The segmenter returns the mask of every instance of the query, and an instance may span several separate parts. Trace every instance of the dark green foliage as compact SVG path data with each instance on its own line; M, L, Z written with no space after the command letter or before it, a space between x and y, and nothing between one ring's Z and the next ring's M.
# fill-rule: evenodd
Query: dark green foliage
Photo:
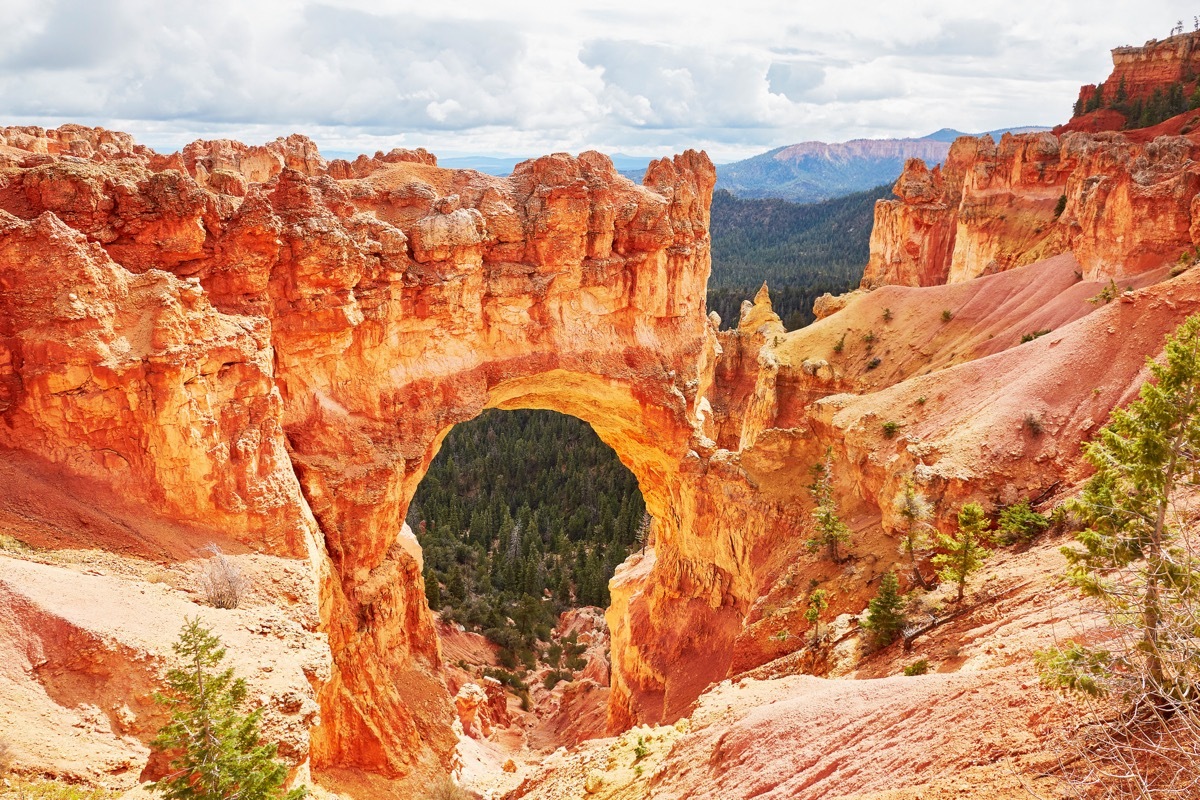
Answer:
M721 189L713 197L711 223L713 271L709 282L707 307L719 313L724 328L737 327L742 301L753 298L764 281L768 284L773 307L790 330L813 322L812 303L824 293L841 294L859 285L868 256L875 201L892 196L889 186L880 187L820 203L802 205L781 200L743 200Z
M1050 526L1050 520L1045 516L1033 510L1028 500L1024 500L1005 508L999 513L997 542L1004 545L1029 542L1036 538Z
M867 364L865 368L867 371L873 370L878 367L881 363L881 359L878 357L873 357Z
M948 322L952 320L954 316L953 312L948 309L944 309L941 313L941 318L943 322Z
M843 559L840 554L840 546L849 544L851 537L850 529L839 518L837 503L833 493L832 482L832 447L826 449L824 461L810 468L814 478L808 489L817 505L812 512L815 530L812 537L806 541L806 547L812 552L824 550L827 558L834 563L840 563Z
M895 640L907 624L907 618L903 610L905 602L899 592L897 577L892 570L882 576L877 596L868 603L868 612L862 626L872 633L873 644L877 647L883 647Z
M475 420L458 425L449 433L412 503L409 518L423 549L427 600L446 617L482 633L505 649L499 656L508 669L536 664L537 641L548 641L559 612L582 605L606 606L609 601L607 583L615 568L635 546L645 508L634 477L583 421L549 411L488 411Z
M889 439L893 439L900 427L899 423L892 421L888 421L882 424L882 432L885 438Z
M958 529L955 535L937 534L938 546L946 552L934 556L933 562L938 568L938 577L942 580L955 583L957 587L956 601L962 602L969 577L981 568L983 560L991 553L982 545L987 536L987 519L983 509L978 503L968 503L960 511L958 517Z
M258 726L264 709L260 707L245 715L239 711L247 695L245 681L234 677L232 669L219 670L226 654L218 638L196 620L188 620L173 647L182 664L166 673L168 692L154 697L171 711L171 721L161 729L153 743L156 748L173 755L168 774L152 785L154 790L170 800L264 800L283 797L287 800L297 800L305 794L303 787L284 794L282 787L288 773L285 765L275 760L276 744L260 744Z
M1085 106L1085 113L1089 113L1102 107L1103 103L1103 97L1104 91L1103 84L1098 84L1094 89L1092 94L1088 99Z
M1067 197L1065 193L1060 196L1055 206L1054 215L1055 219L1059 218L1065 210L1067 203Z
M903 674L909 677L927 674L929 669L929 664L927 659L921 659L912 664L903 668Z
M1051 332L1051 329L1043 329L1022 335L1021 339L1021 343L1027 343Z
M1167 341L1165 363L1146 361L1152 377L1141 389L1140 398L1124 409L1115 409L1095 440L1087 445L1086 456L1096 471L1071 509L1086 527L1076 535L1080 546L1063 548L1068 560L1068 580L1100 604L1121 638L1112 653L1091 650L1072 642L1065 650L1052 650L1042 657L1046 681L1092 694L1121 693L1132 701L1148 700L1159 709L1195 703L1200 691L1200 645L1196 623L1200 599L1200 560L1187 541L1188 513L1175 505L1178 487L1195 483L1200 467L1200 314L1188 318Z

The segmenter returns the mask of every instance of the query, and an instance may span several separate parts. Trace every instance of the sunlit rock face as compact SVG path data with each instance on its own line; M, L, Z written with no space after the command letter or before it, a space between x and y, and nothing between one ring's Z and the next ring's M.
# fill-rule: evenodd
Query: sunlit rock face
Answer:
M1146 141L1125 134L1068 132L1060 136L1049 133L1005 135L1000 142L964 137L956 141L945 164L932 170L920 161L910 160L895 187L896 199L877 202L870 257L863 279L864 288L884 285L929 286L962 281L1032 263L1066 251L1074 252L1087 279L1125 278L1162 267L1193 246L1193 199L1200 188L1200 169L1194 162L1200 151L1200 139L1190 136L1163 136Z
M329 165L302 136L252 148L233 142L199 142L166 159L105 130L4 129L0 185L0 272L4 313L0 444L47 460L64 473L95 479L148 508L222 530L263 553L308 559L321 596L321 624L333 653L333 673L317 687L322 719L311 735L313 765L399 776L443 766L454 743L436 636L424 601L418 549L399 521L448 428L488 407L553 409L586 419L637 475L651 511L660 519L659 542L674 590L699 594L698 579L713 589L684 618L730 615L729 578L689 560L706 554L685 549L695 532L695 478L685 476L707 443L703 421L718 345L704 308L713 166L694 151L650 166L643 187L621 178L602 154L556 155L521 164L508 179L439 169L429 153L404 151ZM638 680L639 697L671 692L683 643L653 655L655 681ZM624 690L620 719L636 714Z

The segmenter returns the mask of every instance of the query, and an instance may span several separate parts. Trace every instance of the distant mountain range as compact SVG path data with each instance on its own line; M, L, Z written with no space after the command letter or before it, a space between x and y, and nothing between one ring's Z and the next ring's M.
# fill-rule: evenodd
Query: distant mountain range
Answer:
M816 202L895 182L908 158L917 157L931 164L943 162L953 141L958 137L990 135L997 138L1006 132L1021 133L1049 130L1043 127L1026 126L1000 129L979 134L969 134L946 128L921 138L891 139L861 139L838 143L806 142L778 148L742 161L717 166L717 186L743 198L777 198L804 203Z

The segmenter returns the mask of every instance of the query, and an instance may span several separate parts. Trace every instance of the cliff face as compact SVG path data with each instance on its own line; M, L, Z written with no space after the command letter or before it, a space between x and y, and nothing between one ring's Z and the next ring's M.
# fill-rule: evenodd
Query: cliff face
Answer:
M200 142L168 160L104 131L5 129L0 187L0 366L0 447L47 462L64 476L91 479L146 511L218 531L261 553L304 560L320 592L320 626L332 651L333 672L316 685L321 724L312 731L312 764L359 769L395 777L442 769L454 744L437 643L425 602L416 544L399 530L409 500L446 431L488 407L555 408L591 422L638 476L665 543L692 535L693 511L679 507L682 464L699 429L694 417L716 344L702 301L708 273L707 218L714 173L708 158L694 152L652 164L642 188L620 177L604 155L552 156L520 165L509 180L441 170L427 153L402 151L330 165L300 136L256 148L229 142ZM662 695L674 669L669 647L655 692ZM695 572L685 554L670 562L685 573Z
M1173 84L1194 82L1200 74L1200 32L1193 31L1172 36L1164 40L1151 40L1140 46L1124 46L1112 49L1113 71L1099 87L1102 100L1106 103L1116 98L1122 86L1128 101L1147 100L1157 90L1164 92ZM1084 104L1096 94L1097 84L1081 86L1079 99Z
M944 167L928 170L922 162L910 161L896 186L897 199L877 202L870 257L863 279L863 287L886 285L928 286L961 281L1031 263L1067 250L1074 253L1088 279L1124 278L1170 264L1194 244L1191 230L1199 170L1194 163L1200 140L1192 136L1165 136L1143 143L1120 134L1067 132L1060 137L1050 133L1004 136L997 145L988 138L957 140Z

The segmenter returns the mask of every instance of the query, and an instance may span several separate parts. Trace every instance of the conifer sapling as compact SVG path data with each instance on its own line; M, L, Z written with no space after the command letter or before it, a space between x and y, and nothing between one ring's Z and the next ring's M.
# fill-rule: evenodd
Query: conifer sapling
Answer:
M155 695L155 700L171 709L171 721L159 731L153 746L172 755L169 773L151 786L169 800L298 800L306 793L302 787L286 793L282 790L288 767L276 760L276 744L261 744L258 729L262 708L244 714L239 711L246 697L246 684L229 669L219 670L226 653L218 638L196 619L187 621L173 649L182 662L166 674L168 693Z

